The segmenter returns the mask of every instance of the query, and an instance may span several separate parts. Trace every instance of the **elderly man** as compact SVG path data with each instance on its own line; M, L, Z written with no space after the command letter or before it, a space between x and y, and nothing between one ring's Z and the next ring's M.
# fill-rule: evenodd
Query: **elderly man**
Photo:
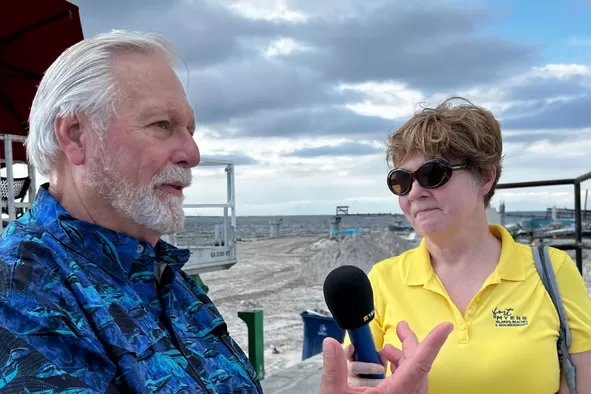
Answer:
M57 392L110 393L120 392L215 393L259 393L263 391L247 358L229 334L223 318L206 295L181 269L189 258L189 252L163 242L160 236L183 229L183 189L191 184L191 168L199 164L200 154L193 137L195 128L194 115L172 66L176 57L170 44L159 35L116 31L82 41L64 52L45 73L31 108L27 152L36 169L50 181L40 187L31 211L5 228L0 243L2 280L0 290L0 386L5 392ZM449 332L444 326L430 340L418 345L411 331L404 367L375 392L394 393L425 383L426 371ZM344 356L334 343L326 343L334 357L328 357L322 393L348 393ZM391 360L395 365L401 358L392 348Z

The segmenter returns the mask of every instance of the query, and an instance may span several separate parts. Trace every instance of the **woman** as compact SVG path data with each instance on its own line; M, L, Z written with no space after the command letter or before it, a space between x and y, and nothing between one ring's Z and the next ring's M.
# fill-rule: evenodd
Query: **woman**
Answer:
M391 137L387 158L395 165L387 179L390 190L398 196L401 209L413 227L423 238L419 247L376 264L369 274L374 292L376 315L371 327L377 349L389 344L401 348L396 333L397 322L406 321L421 339L437 324L448 320L454 324L454 330L443 347L429 374L429 393L439 394L488 393L569 393L565 382L561 380L556 344L559 324L558 316L535 268L531 248L515 242L503 226L487 224L486 210L501 174L502 164L502 140L500 126L491 113L466 101L456 107L450 98L433 110L428 108L416 114ZM591 302L583 280L571 258L563 251L551 248L550 254L572 333L570 352L577 372L577 390L579 394L591 393ZM376 385L374 380L359 378L361 374L383 373L385 366L352 361L353 346L346 348L349 359L349 383L356 386Z

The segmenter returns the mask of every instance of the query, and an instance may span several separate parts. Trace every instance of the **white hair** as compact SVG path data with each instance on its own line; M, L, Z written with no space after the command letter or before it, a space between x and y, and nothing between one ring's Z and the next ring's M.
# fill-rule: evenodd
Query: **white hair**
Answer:
M116 115L116 110L122 95L111 72L111 61L114 54L122 52L152 54L162 56L172 67L177 59L174 48L171 43L162 36L155 33L135 32L115 30L81 41L64 51L46 71L41 81L31 107L29 119L29 133L26 142L27 157L41 175L48 177L60 149L57 140L54 125L57 118L75 116L76 113L82 113L91 121L94 129L98 131L104 130L112 116Z

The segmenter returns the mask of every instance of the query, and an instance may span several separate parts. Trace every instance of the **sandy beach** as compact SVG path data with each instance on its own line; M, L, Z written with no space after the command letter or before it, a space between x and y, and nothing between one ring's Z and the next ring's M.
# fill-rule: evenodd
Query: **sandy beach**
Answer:
M376 262L401 253L417 245L418 241L408 241L387 230L374 230L368 233L331 241L326 235L304 236L287 236L276 238L261 239L237 243L238 263L229 270L203 274L202 278L209 287L209 294L226 320L231 334L246 352L248 347L246 324L236 316L239 310L264 309L265 375L267 377L280 370L301 362L303 338L303 322L300 314L307 309L326 310L322 290L323 280L332 269L345 264L355 265L367 272ZM591 263L588 252L584 251L587 287L591 289ZM575 252L568 252L573 258ZM275 347L279 353L272 352Z
M411 248L413 244L387 231L373 231L368 233L339 240L331 240L324 236L289 236L272 239L263 239L238 243L238 263L229 270L205 274L201 277L209 287L209 294L227 322L230 332L244 350L248 348L247 330L244 322L236 316L239 310L264 309L265 368L266 376L302 361L303 323L300 313L308 309L326 310L322 292L322 284L327 274L337 266L349 264L358 266L367 272L374 263ZM273 354L273 348L277 348L278 354Z

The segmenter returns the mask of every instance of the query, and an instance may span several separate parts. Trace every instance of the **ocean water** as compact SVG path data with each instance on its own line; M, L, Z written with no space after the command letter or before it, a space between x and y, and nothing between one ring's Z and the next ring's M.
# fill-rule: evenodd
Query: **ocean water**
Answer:
M335 215L287 215L285 216L237 216L236 221L237 240L250 240L269 237L271 232L269 221L273 219L280 220L280 236L292 236L329 234L329 222ZM186 220L184 232L177 234L176 242L179 246L198 245L213 245L215 241L215 225L223 226L223 217L215 216L189 216ZM390 225L408 225L406 218L400 214L374 214L370 215L341 215L340 230L360 230L364 231L385 229ZM540 217L545 215L545 211L530 211L526 212L506 212L506 223L516 222L524 218ZM228 232L230 221L228 217Z
M297 216L240 216L236 218L236 235L239 240L251 240L261 238L266 238L270 236L270 226L269 221L273 219L280 220L280 236L310 235L329 234L329 222L335 215L301 215ZM178 246L214 244L215 239L215 224L223 226L223 217L205 216L191 216L186 219L184 232L177 234L177 242ZM389 225L408 224L403 215L385 214L368 216L356 215L341 216L341 221L339 225L339 230L361 230L365 231L377 229L386 229Z

